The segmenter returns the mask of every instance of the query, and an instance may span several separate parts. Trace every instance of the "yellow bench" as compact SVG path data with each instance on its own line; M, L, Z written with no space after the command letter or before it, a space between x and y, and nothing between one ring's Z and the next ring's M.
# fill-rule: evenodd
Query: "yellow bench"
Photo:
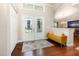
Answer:
M48 36L47 34L48 39L52 40L63 45L66 45L67 37L67 36L63 34L60 36L53 34L55 33L49 32L48 31Z

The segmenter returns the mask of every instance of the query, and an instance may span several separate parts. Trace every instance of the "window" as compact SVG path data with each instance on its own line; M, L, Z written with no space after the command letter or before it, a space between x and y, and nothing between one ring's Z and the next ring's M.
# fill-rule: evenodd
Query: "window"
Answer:
M37 19L37 32L42 32L42 24L41 19Z
M30 30L31 28L30 20L27 20L27 29Z
M31 32L32 31L31 22L32 18L30 17L26 17L25 20L25 28L26 32Z

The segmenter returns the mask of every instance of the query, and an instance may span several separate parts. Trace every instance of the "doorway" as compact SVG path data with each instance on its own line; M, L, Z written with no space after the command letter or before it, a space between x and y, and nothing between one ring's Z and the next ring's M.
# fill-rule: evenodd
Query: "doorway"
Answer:
M43 39L44 35L43 37L44 33L44 18L40 16L41 17L31 16L25 16L24 21L25 21L24 25L25 23L25 29L24 27L25 31L25 37L24 41L29 41L36 40Z
M77 46L75 47L79 46L79 28L75 28L74 33L74 46Z

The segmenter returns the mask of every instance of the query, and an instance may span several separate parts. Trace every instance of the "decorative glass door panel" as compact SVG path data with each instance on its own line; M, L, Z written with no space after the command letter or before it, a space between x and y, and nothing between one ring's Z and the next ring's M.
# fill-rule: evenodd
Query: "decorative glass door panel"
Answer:
M31 16L30 17L26 17L25 20L25 31L27 32L31 32L32 30L32 20L33 20Z
M37 19L37 32L42 32L42 23L41 19Z
M25 40L28 41L35 40L35 32L34 28L35 24L34 17L30 16L25 16Z
M43 17L36 17L36 31L35 36L36 34L36 39L43 39L44 35L43 37L44 33L44 22Z

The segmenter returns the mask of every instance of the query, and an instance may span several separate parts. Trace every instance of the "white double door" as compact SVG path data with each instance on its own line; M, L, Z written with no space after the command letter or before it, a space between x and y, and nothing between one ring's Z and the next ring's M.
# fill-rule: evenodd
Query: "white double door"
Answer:
M30 17L26 17L25 20L25 28L26 26L25 33L25 41L27 41L38 40L43 39L44 35L44 18L42 17L38 17L28 16ZM28 25L30 26L31 30L29 30L27 29ZM30 21L30 24L27 23L29 23ZM29 19L29 22L28 21Z

